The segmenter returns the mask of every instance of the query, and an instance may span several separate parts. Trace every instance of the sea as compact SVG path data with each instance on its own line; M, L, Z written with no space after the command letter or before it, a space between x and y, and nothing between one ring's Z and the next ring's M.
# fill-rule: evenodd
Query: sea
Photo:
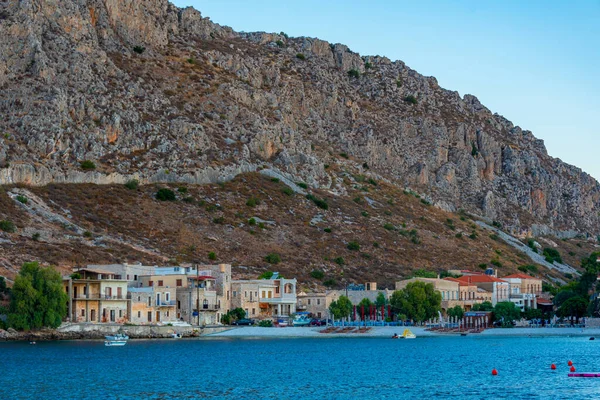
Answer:
M464 337L430 337L411 340L380 338L211 338L156 340L130 340L125 347L106 347L102 341L77 341L39 342L35 346L25 342L0 342L0 398L5 399L431 399L600 399L600 378L570 378L568 362L572 361L578 372L600 372L600 340L591 341L586 337L483 337L471 335ZM499 373L493 377L492 369ZM554 362L556 370L550 368Z

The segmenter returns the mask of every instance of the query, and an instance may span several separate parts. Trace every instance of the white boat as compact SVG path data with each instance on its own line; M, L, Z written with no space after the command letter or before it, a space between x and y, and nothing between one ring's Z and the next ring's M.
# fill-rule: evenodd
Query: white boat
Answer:
M105 342L105 346L124 346L127 342L127 340L106 340Z
M286 318L280 318L279 320L278 318L278 323L277 323L279 327L287 327L288 325L288 319Z
M129 339L129 337L123 333L118 333L114 335L107 335L105 336L106 340L105 342L105 346L124 346L127 342Z
M401 337L401 338L408 339L415 339L416 337L417 336L408 329L405 329Z
M173 332L171 335L172 338L174 339L178 339L182 338L182 335L179 333Z
M308 316L309 313L303 312L298 312L295 316L292 322L293 326L307 326L310 324L311 320Z
M106 335L105 337L107 341L125 341L129 340L129 337L126 335L122 333L118 333L114 335Z

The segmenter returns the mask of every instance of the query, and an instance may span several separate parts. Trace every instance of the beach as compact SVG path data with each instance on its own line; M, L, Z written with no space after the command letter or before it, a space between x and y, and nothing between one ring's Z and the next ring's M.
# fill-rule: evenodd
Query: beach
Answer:
M363 333L320 333L326 328L322 327L299 327L269 328L249 326L245 327L237 327L224 331L205 336L216 337L262 337L277 338L312 337L319 338L338 337L391 337L396 333L400 335L404 330L408 328L418 337L438 337L461 336L456 332L450 332L430 331L422 327L371 327L371 329ZM539 337L548 336L579 336L600 337L600 328L495 328L491 329L487 329L480 333L468 333L468 336L497 337L504 336L508 337L531 336Z

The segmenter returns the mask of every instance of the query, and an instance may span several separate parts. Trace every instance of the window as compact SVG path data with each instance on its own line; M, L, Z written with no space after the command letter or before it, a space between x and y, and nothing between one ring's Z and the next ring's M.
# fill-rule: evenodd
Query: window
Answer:
M126 276L127 281L128 280L130 280L130 276L128 273Z
M165 300L166 302L170 302L170 292L166 292L165 295Z
M84 286L83 289L83 294L86 295L87 295L87 286Z
M321 312L318 312L317 314L318 318L321 318L322 317Z
M152 311L148 311L147 316L147 320L148 322L152 322Z
M317 299L317 305L320 305L320 299Z
M82 309L81 312L81 316L84 317L85 317L85 309Z
M153 281L149 281L149 286L151 287L155 286L153 284Z
M255 308L252 308L252 315L255 315Z
M159 280L158 282L158 286L161 287L163 286L163 280Z
M178 299L177 301L177 308L180 309L181 309L181 303Z
M233 291L233 297L235 298L237 294L237 292L235 291Z
M182 279L177 279L176 281L176 285L177 287L181 287L182 285Z
M218 306L219 310L221 307L221 302L222 301L218 300Z
M244 293L244 297L247 298L248 296L248 294L246 290Z
M134 275L134 281L137 281L138 280L138 276L136 275Z
M141 311L138 311L137 316L139 318L141 318Z
M280 288L278 285L275 289L275 293L278 294L280 293Z
M229 298L230 294L229 290L228 289L227 294L227 300L231 299Z
M255 291L255 297L258 298L258 291Z
M151 296L148 296L148 307L151 307L152 305L152 301L150 300L152 300Z
M246 318L248 315L248 309L245 309Z
M311 305L311 299L308 299L307 301L308 305Z
M122 314L123 310L119 310L119 318L122 318L123 315Z
M166 311L166 317L169 317L169 311Z

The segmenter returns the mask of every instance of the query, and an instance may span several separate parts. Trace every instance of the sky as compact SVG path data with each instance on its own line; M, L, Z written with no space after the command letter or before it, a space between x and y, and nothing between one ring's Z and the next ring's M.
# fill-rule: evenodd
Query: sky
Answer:
M363 55L379 55L402 61L423 75L436 77L442 87L464 94L473 94L489 109L502 115L544 141L549 154L584 170L600 181L600 161L595 154L600 147L600 0L546 1L530 0L475 1L457 0L452 1L360 0L306 0L302 1L278 0L170 0L179 7L192 6L215 22L232 27L236 31L286 32L289 36L307 36L348 45L350 49Z

